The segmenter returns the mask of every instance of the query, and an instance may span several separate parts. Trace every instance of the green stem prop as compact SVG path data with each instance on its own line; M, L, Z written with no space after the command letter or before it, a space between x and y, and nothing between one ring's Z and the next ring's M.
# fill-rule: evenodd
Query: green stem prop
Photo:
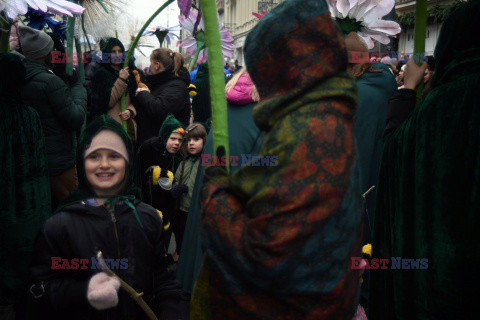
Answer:
M214 153L216 152L219 146L224 146L227 159L229 159L229 153L227 111L227 107L225 95L225 81L223 67L223 61L219 28L217 17L216 5L214 0L200 0L203 16L205 28L206 44L210 49L208 53L209 57L209 78L211 99L213 126ZM229 172L229 165L227 169Z
M79 79L82 84L85 82L85 77L84 64L81 46L79 39L76 36L75 38L75 43L78 59L78 71Z
M171 4L174 0L167 0L158 10L153 13L153 14L146 22L140 30L134 40L129 49L123 68L127 67L130 59L132 56L135 48L140 38L148 26L159 13L164 10L167 6ZM123 113L125 110L125 94L123 94L121 100L121 109ZM123 126L126 131L127 129L127 125L126 121L123 121Z
M89 40L88 37L85 27L84 22L84 15L82 14L81 20L82 28L84 35L85 39L86 37L86 41L88 44L89 50L92 51L92 48Z
M67 33L66 31L67 40L66 53L68 58L67 61L71 61L73 53L74 37L75 17L68 17L67 22ZM73 66L72 62L67 62L66 65L66 72L69 76L73 74Z
M97 0L103 8L107 14L109 13L107 9L102 0Z
M425 39L426 33L427 11L427 0L416 0L416 11L414 34L414 50L413 57L415 61L419 66L423 64L424 59L425 55ZM421 83L417 86L416 91L417 95L416 96L417 105L419 104L422 98L422 93L424 85L422 80Z
M191 72L196 61L197 61L199 54L206 46L204 42L200 40L197 40L197 49L192 59L188 68L188 71Z
M10 29L11 27L7 20L4 19L1 15L3 13L0 13L0 26L1 30L0 29L1 34L0 41L0 52L4 53L9 52L9 45Z

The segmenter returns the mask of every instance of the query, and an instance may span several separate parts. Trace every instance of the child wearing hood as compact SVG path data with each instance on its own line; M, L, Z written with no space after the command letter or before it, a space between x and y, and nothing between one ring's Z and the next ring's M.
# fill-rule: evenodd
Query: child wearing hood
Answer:
M165 231L169 230L170 222L175 209L175 201L172 201L170 194L175 173L182 159L179 151L182 145L185 133L183 124L179 121L170 113L162 124L158 137L154 137L149 139L143 143L139 151L138 155L140 163L140 171L142 183L142 190L143 200L162 212ZM166 241L168 247L169 234L166 234Z
M79 189L70 195L54 216L46 221L37 237L31 271L33 283L29 292L44 308L50 319L145 319L145 313L124 290L120 290L120 280L101 271L94 259L98 251L102 252L105 259L121 262L110 266L117 275L138 292L143 292L143 299L160 319L183 319L181 307L181 291L178 283L168 269L163 238L163 224L160 216L154 208L138 200L138 190L135 185L133 146L127 134L120 124L107 115L98 116L86 129L79 140L77 152L77 168L79 180Z

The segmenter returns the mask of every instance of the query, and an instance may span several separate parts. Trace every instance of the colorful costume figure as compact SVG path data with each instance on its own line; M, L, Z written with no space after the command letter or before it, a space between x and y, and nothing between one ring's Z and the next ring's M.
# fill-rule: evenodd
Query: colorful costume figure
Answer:
M470 1L454 12L443 24L435 51L436 67L431 90L406 120L386 139L380 172L373 240L373 258L391 259L396 256L405 259L424 259L420 267L416 261L416 270L404 270L412 268L412 263L402 264L394 269L391 261L390 270L379 270L371 273L369 320L423 319L480 319L477 291L480 285L480 279L476 266L480 265L480 244L477 240L480 223L480 155L479 151L480 135L480 103L478 89L480 85L480 37L471 37L468 30L476 30L480 25L480 1Z
M254 109L254 121L265 134L259 154L263 156L278 156L278 166L245 166L229 177L225 175L213 176L203 189L202 234L205 256L192 296L191 319L340 319L351 320L355 312L359 285L359 271L349 269L351 256L360 256L361 214L348 213L347 206L354 194L348 187L355 157L353 130L353 119L357 97L354 79L346 73L347 59L345 43L339 29L331 18L326 2L315 0L295 0L282 3L265 16L249 34L245 46L246 66L263 102Z

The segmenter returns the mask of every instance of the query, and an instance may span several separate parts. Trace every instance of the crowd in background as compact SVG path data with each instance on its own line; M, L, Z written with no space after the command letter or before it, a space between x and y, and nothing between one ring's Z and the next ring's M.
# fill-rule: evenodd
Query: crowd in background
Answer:
M159 319L207 319L368 319L436 319L478 315L471 293L479 284L472 266L478 265L478 245L468 246L478 227L478 156L479 128L478 96L480 47L478 40L467 39L468 21L478 22L479 2L469 1L445 22L435 52L420 67L413 59L373 58L367 64L347 60L351 52L368 53L368 48L355 31L342 36L322 1L290 1L275 8L275 19L262 19L246 38L244 67L226 58L224 66L230 158L255 155L279 157L276 166L225 166L225 145L214 150L208 62L196 61L192 72L188 72L183 55L166 48L155 49L150 56L150 66L140 71L132 60L124 67L125 47L116 37L101 41L102 60L86 61L84 83L64 62L53 62L52 51L66 52L61 41L53 35L24 26L12 27L11 52L0 54L0 100L2 109L1 220L0 319L144 319L144 312L124 289L126 283L140 293ZM370 270L366 266L375 258L397 257L428 259L428 270ZM95 270L90 265L100 251L105 259L124 261L124 268ZM374 250L364 250L361 268L352 268L350 257L362 256L362 246L369 244ZM219 156L216 166L204 165L202 156ZM416 89L423 82L422 101L418 104ZM294 44L309 48L308 52L289 50ZM89 267L79 267L85 258Z

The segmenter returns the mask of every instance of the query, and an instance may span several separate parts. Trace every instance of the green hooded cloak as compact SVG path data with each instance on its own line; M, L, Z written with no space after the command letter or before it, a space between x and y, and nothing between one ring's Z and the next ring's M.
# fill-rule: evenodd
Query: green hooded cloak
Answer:
M373 258L390 259L390 269L371 272L369 320L419 319L480 319L477 290L480 286L480 279L477 268L480 264L480 244L477 240L480 226L480 103L478 91L480 87L480 37L471 35L471 30L477 30L480 25L480 1L471 1L450 15L443 25L435 52L438 65L433 79L432 90L404 123L394 131L385 143L377 197L377 211L374 223ZM413 271L411 263L394 266L394 258L421 259Z

